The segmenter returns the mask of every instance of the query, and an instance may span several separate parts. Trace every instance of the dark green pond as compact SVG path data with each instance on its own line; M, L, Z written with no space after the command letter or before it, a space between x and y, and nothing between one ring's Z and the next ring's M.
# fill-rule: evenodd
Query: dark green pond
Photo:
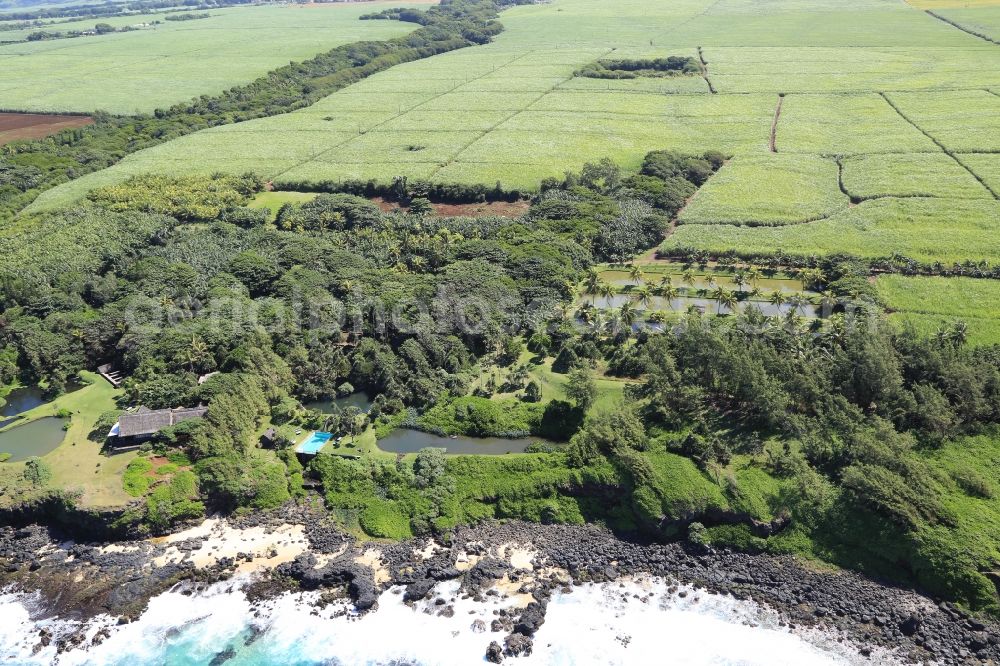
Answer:
M477 438L465 436L445 437L419 431L400 428L384 438L377 441L378 448L384 451L403 454L414 453L426 448L444 448L448 454L498 455L512 453L523 453L528 446L535 443L542 443L546 441L539 438L508 439L502 438Z
M46 403L47 401L43 396L42 390L36 386L16 388L1 399L5 402L0 407L0 417L7 417L17 415Z
M332 413L336 407L337 411L341 411L347 407L357 407L363 412L367 413L370 409L372 405L372 401L366 393L362 392L357 392L348 396L331 400L321 400L305 403L304 407L311 410L317 410L325 414Z
M42 456L56 449L67 435L63 429L64 420L57 417L46 417L24 425L17 426L0 433L0 453L11 453L8 463L22 461L35 456Z

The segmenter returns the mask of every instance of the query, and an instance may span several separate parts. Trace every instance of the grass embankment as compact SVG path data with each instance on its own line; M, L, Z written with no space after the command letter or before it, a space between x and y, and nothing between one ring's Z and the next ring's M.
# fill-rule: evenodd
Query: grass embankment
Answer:
M59 447L41 458L52 472L51 479L44 487L34 487L23 479L25 463L0 463L0 484L6 491L0 498L0 504L9 505L14 500L23 501L48 490L57 489L79 494L78 505L84 508L120 506L132 499L122 486L122 475L129 462L137 455L133 452L107 456L101 454L102 443L88 438L101 413L116 409L115 399L119 392L98 375L83 371L80 376L87 385L76 391L61 396L50 402L25 412L17 426L67 410L71 415L65 438Z

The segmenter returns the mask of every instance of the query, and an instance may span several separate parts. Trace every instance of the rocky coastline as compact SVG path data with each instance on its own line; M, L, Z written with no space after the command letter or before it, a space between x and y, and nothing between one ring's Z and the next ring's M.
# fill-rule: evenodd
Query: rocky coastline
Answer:
M1000 629L995 623L905 589L885 585L848 572L821 571L798 559L697 548L688 544L654 544L623 541L600 527L541 525L518 522L492 523L456 530L447 543L421 539L392 543L360 542L336 528L319 507L290 506L276 512L213 521L164 538L103 543L73 542L53 529L38 525L0 528L0 588L40 593L42 615L84 620L107 613L123 624L138 618L151 597L173 588L192 595L206 586L242 574L253 574L244 591L250 599L263 601L290 590L321 591L321 599L349 596L360 613L375 609L380 592L401 585L405 602L431 601L441 615L453 612L448 599L435 597L435 587L441 582L459 580L461 594L475 600L500 595L516 597L516 603L498 613L491 625L471 628L484 634L485 657L495 664L531 653L534 634L545 621L546 608L554 593L588 583L614 583L644 574L664 578L685 595L690 588L756 602L778 612L786 625L797 630L821 629L854 646L862 656L891 654L900 663L1000 664ZM102 639L102 634L87 638L82 631L64 636L38 635L39 650L54 641L60 651L83 648ZM214 663L224 664L228 657L221 653Z

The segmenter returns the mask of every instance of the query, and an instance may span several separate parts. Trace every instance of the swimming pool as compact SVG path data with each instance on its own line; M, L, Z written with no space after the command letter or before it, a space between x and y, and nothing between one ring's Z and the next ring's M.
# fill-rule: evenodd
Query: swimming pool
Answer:
M296 452L313 455L318 453L322 448L333 436L332 433L317 431L312 433L309 437L296 448Z

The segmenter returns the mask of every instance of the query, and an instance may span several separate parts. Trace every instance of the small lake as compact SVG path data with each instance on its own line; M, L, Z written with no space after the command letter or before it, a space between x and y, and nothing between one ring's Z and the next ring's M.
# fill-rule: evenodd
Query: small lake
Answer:
M47 401L43 396L42 390L36 386L16 388L1 399L5 402L0 408L0 416L5 417L17 415L46 403Z
M348 396L331 400L320 400L304 403L305 408L311 410L317 410L325 414L329 414L334 412L334 407L336 407L336 411L341 411L347 407L356 407L366 414L374 403L365 392L357 392Z
M0 453L8 453L12 454L8 462L15 462L22 461L35 456L42 456L56 449L62 442L66 435L63 426L64 420L57 417L46 417L24 425L18 426L0 433Z
M52 401L44 396L44 390L37 386L26 386L15 389L2 398L4 402L0 409L0 417L13 417ZM71 382L66 386L66 393L71 393L82 388L82 384ZM1 424L4 419L0 419Z
M386 437L377 441L378 448L386 452L406 454L419 452L423 448L444 448L448 454L503 455L509 453L523 453L528 446L535 443L544 443L545 439L537 438L506 439L502 438L478 438L465 436L443 437L425 432L407 429L397 429Z

